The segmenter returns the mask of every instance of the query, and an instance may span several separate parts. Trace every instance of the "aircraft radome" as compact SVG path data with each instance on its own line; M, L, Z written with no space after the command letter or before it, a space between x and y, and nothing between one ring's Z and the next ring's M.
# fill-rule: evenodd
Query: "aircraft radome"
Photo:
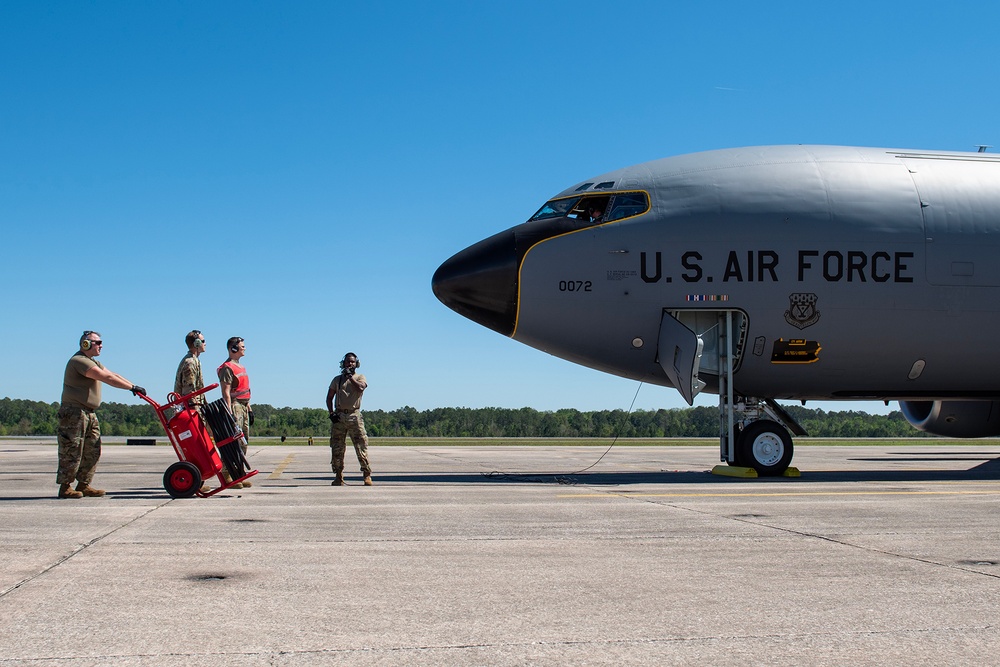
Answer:
M713 151L668 158L614 171L571 186L544 204L529 220L462 250L442 264L433 276L433 290L441 302L465 317L523 343L578 364L639 381L675 387L689 404L701 389L720 395L721 460L778 475L791 464L794 435L805 434L775 400L898 400L906 419L918 429L946 437L1000 436L1000 189L1000 157L989 154L825 146L769 146Z

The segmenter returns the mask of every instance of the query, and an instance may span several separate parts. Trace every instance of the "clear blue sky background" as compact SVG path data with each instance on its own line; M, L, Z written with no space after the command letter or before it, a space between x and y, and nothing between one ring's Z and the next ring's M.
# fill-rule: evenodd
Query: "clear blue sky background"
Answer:
M816 143L954 150L999 143L998 126L1000 4L993 2L662 2L300 2L12 2L0 5L0 206L5 364L0 377L0 396L58 402L64 366L84 328L100 330L107 342L101 361L164 400L184 351L183 334L195 327L207 334L206 374L211 382L229 336L244 336L255 402L294 407L320 407L340 356L356 351L371 385L365 408L482 406L596 409L628 409L638 385L558 360L465 320L438 303L429 286L434 269L455 251L529 217L547 198L576 182L627 165L686 152L755 144ZM643 410L684 405L673 389L643 385L634 404ZM833 403L821 408L883 410L881 403ZM108 388L105 401L136 402L129 393Z

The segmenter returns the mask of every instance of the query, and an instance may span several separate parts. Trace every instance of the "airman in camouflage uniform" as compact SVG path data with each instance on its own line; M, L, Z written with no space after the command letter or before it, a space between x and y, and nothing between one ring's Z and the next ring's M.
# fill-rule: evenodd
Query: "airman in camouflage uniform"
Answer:
M95 412L101 403L101 382L116 387L131 390L134 395L146 393L144 388L135 385L120 375L108 370L94 358L101 354L103 343L98 332L88 330L84 332L80 340L80 350L70 358L65 370L61 403L58 413L58 465L57 482L60 486L58 498L98 497L105 495L105 491L90 486L101 452L101 440L100 425ZM74 479L78 482L75 491L71 486Z
M199 330L193 330L186 336L185 341L188 347L188 353L184 356L179 365L175 376L174 391L179 396L183 396L205 388L199 355L205 350L205 339ZM205 394L200 394L189 401L192 407L198 409L206 403Z
M348 352L340 363L342 372L331 381L326 400L331 423L330 445L332 452L331 465L335 478L331 485L339 486L344 484L343 472L346 447L346 437L350 435L361 469L365 485L372 486L371 471L367 453L368 439L360 409L362 396L368 385L365 376L355 372L360 365L357 355Z
M199 330L192 330L185 338L185 342L188 348L188 352L182 359L175 374L174 392L178 397L187 395L204 388L204 381L199 356L205 349L205 338ZM200 394L188 400L189 406L201 413L201 409L206 403L205 394ZM205 482L199 490L203 493L208 493L210 489L209 485Z

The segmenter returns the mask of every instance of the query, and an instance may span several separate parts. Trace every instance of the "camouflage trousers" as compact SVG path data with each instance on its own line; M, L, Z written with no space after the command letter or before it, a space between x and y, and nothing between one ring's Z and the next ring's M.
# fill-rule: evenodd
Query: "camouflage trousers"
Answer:
M57 484L69 484L75 480L88 486L92 481L97 464L101 454L101 439L100 426L96 413L79 408L65 405L58 410L58 427L57 431L58 451L58 463Z
M368 458L367 451L368 439L361 411L355 411L350 413L338 412L339 420L331 425L330 445L332 452L331 466L334 473L343 474L346 449L346 440L349 433L362 471L365 476L371 476L371 469Z
M238 427L243 433L245 437L240 443L242 451L246 456L250 432L249 413L249 406L234 399L231 403L232 413Z

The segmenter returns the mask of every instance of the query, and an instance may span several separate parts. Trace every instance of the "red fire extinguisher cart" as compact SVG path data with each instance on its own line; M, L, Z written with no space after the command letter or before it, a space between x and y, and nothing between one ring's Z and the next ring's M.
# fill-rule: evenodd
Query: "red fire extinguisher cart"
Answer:
M148 396L140 394L154 409L174 449L179 461L168 467L163 476L164 489L174 498L184 498L194 496L209 497L257 474L257 470L245 471L249 468L239 446L244 434L237 429L229 429L233 434L215 442L199 411L189 406L188 401L192 398L218 387L217 383L187 395L179 396L171 391L167 398L169 402L161 406ZM220 486L207 492L200 491L203 481L213 476L217 477ZM228 449L225 465L217 447ZM225 467L233 481L227 482L223 472Z

